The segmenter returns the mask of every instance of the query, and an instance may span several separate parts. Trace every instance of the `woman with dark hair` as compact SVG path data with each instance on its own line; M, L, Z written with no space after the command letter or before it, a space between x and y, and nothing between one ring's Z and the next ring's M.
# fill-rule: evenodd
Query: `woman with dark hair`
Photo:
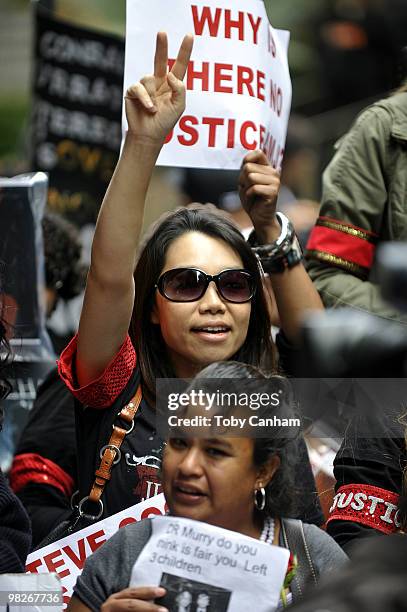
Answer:
M82 248L79 232L76 227L61 216L47 210L42 220L45 265L46 295L46 316L49 317L55 309L60 299L68 301L78 296L84 289L87 267L81 262Z
M0 471L0 573L24 571L26 558L31 544L31 532L29 519L21 503L12 492L1 469ZM2 401L12 389L8 380L2 377L2 371L10 356L10 346L7 337L6 326L2 316L3 312L2 296L0 292L0 431L2 426L3 416Z
M134 277L137 287L130 327L130 336L137 350L145 388L154 398L155 392L155 378L177 377L172 361L163 359L162 349L164 341L169 346L170 338L163 337L164 330L157 324L158 312L154 314L157 281L164 270L170 247L178 238L189 234L194 242L192 249L199 249L199 234L224 243L239 257L252 287L260 288L251 300L251 308L247 307L249 300L245 300L244 311L250 310L247 332L236 341L236 350L231 353L235 359L255 365L263 363L269 367L273 367L273 345L270 333L270 320L264 294L261 290L262 281L258 264L249 245L243 238L239 230L221 214L208 211L206 206L202 205L195 208L181 209L169 214L160 224L142 251L135 270ZM198 261L198 252L194 257L194 261ZM187 282L188 278L184 275L183 282ZM191 354L191 361L196 357ZM241 339L243 343L239 346Z
M218 398L208 413L212 418L212 427L216 435L227 435L220 424L218 431L213 425L216 421L214 415L221 415L222 423L232 415L246 417L246 423L240 434L231 427L229 433L243 438L248 435L253 437L252 452L253 465L258 469L271 466L272 478L262 487L255 488L255 496L259 495L263 514L271 517L284 516L292 516L298 509L298 502L295 484L296 477L295 472L297 460L297 440L301 433L298 415L294 409L295 403L294 395L288 379L279 375L268 376L255 366L234 361L212 363L195 376L183 393L190 396L194 390L196 398L200 396ZM236 512L228 511L227 506L228 502L226 494L222 502L222 511L226 516L226 522L239 524L242 519ZM275 404L260 405L253 403L263 391L270 397L277 392L281 399ZM271 418L275 424L271 427L264 425L257 429L257 425L248 423L247 416L254 417L257 424ZM174 445L174 437L178 430L169 428L170 444ZM262 524L264 517L258 517L256 502L254 506L255 519ZM231 400L235 398L242 398L243 405L237 405ZM284 424L283 419L292 420L293 425L288 426ZM185 417L181 408L174 413L178 416ZM189 414L193 410L189 406L183 411ZM213 430L209 427L202 432L210 434ZM197 412L201 413L208 406L202 406ZM254 409L249 402L245 398L252 398ZM187 428L181 435L189 437ZM163 480L166 475L165 465L163 467ZM164 419L169 415L164 408ZM182 442L178 440L177 445L182 446ZM218 524L220 519L218 514L217 518Z
M213 361L232 359L270 367L274 358L268 298L264 290L257 254L269 272L282 327L288 340L295 340L299 322L306 309L321 308L321 303L295 249L294 235L286 218L276 218L275 207L279 183L278 175L260 150L249 153L245 158L240 177L240 195L255 227L250 246L230 221L203 208L183 209L170 213L157 227L142 249L135 266L147 190L156 160L166 138L185 108L185 89L183 82L192 49L192 36L185 37L171 71L167 73L168 55L166 34L158 33L153 74L128 89L125 99L128 129L120 159L100 211L92 249L92 257L78 335L64 351L59 364L60 374L82 406L77 412L78 449L87 449L80 456L79 490L80 510L92 516L109 515L161 491L158 454L162 442L155 430L155 380L160 377L190 378ZM119 451L108 442L119 411L126 420L120 431L131 428ZM299 479L313 481L303 442L304 465ZM103 458L93 487L94 472Z
M267 431L268 437L249 437L246 430L239 436L227 428L208 425L206 430L195 431L185 423L170 430L169 437L163 453L162 480L170 515L200 521L287 548L298 558L297 570L290 587L294 599L324 574L336 569L346 562L347 557L333 539L316 526L281 517L296 504L295 492L291 484L294 478L295 448L294 441L287 436L288 430L281 418L281 424ZM82 574L78 579L68 610L78 612L101 609L105 612L113 612L121 610L165 611L167 588L151 586L128 588L134 563L151 536L151 519L125 526L87 560ZM264 419L280 416L289 417L294 415L290 391L284 378L275 376L267 378L256 368L237 362L213 363L199 373L183 393L192 398L192 391L211 392L216 381L236 379L235 388L245 394L264 385L263 389L276 387L282 390L282 399L278 407L265 401L260 411ZM177 413L178 417L231 416L240 417L251 413L250 407L219 401L208 410L207 404L191 401L188 406ZM251 589L247 575L235 578ZM152 599L165 598L154 605Z
M0 373L9 362L11 351L9 342L7 338L7 331L5 322L2 317L3 311L3 305L2 301L1 292L0 293ZM5 399L10 392L12 388L10 382L6 379L0 376L0 400ZM3 418L3 412L1 409L1 403L0 406L0 427L2 426Z

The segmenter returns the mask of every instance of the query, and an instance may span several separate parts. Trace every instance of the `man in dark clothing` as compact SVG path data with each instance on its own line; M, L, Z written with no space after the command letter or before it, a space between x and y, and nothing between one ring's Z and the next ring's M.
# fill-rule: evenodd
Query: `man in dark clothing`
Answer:
M0 573L19 572L24 572L26 558L29 551L31 542L30 523L29 519L21 503L13 493L7 483L5 476L0 469Z
M362 538L394 533L401 529L405 520L405 509L400 508L400 496L403 490L403 475L407 465L407 455L403 425L385 415L373 414L369 424L369 417L359 418L350 424L343 442L334 461L334 472L336 479L335 495L327 525L327 531L350 556L356 550L354 546ZM369 432L369 426L373 435L366 437Z
M70 499L76 487L77 473L75 434L74 399L59 377L55 368L48 375L40 387L28 420L19 442L10 473L11 486L28 511L32 522L34 548L58 525L71 515Z
M31 542L31 532L29 519L21 503L10 489L4 475L0 469L0 573L17 572L23 572L25 567L25 563ZM0 368L3 366L8 357L10 351L6 336L6 329L1 317L2 313L1 295L0 297L0 349L4 349L6 357L0 357ZM0 402L6 396L10 389L8 382L3 380L0 372ZM0 431L2 426L3 412L0 403Z

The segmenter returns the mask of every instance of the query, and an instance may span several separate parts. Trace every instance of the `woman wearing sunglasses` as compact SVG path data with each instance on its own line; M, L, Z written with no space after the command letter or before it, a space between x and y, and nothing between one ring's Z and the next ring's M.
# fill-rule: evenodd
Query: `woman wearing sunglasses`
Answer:
M141 383L142 401L132 424L122 423L129 430L119 451L115 451L115 463L100 501L85 513L95 517L107 516L162 491L158 474L160 441L155 432L155 383L157 378L180 377L190 378L213 361L233 359L257 366L273 364L274 350L270 334L271 321L256 255L232 223L204 207L176 210L160 222L137 255L146 194L156 160L167 135L177 122L185 107L185 89L183 83L192 48L192 36L185 36L171 71L167 72L168 56L166 34L158 33L153 75L145 77L127 91L125 99L128 129L122 153L100 211L92 248L92 257L78 335L64 351L59 364L60 374L82 405L77 412L78 449L88 449L80 456L79 497L83 512L96 469L104 455L116 415L132 398ZM277 173L270 167L263 153L251 152L246 157L240 177L240 195L253 221L259 256L271 254L282 229L274 215L279 182ZM288 261L269 256L270 263L282 264L282 271L270 275L282 327L289 340L294 340L301 316L306 309L321 308L321 303L299 259L291 268ZM261 243L271 243L264 254Z
M237 433L224 425L216 426L216 418L249 418L254 413L247 406L241 407L222 401L209 405L193 403L175 412L182 423L169 430L169 437L163 453L162 479L165 495L171 515L200 521L255 538L271 544L288 548L297 558L297 571L289 587L294 598L299 596L322 575L338 568L346 562L347 557L336 542L318 527L281 518L292 513L297 501L294 490L296 450L294 437L298 434L298 426L287 427L280 423L261 434L265 437L250 437L250 427ZM69 607L70 612L135 610L149 612L181 609L178 595L175 599L170 588L158 588L151 585L129 588L133 565L151 536L151 520L146 520L126 526L88 559L75 587L75 591ZM255 413L259 419L272 419L276 416L288 418L295 416L292 409L291 392L285 380L278 376L267 378L256 368L240 363L231 361L212 364L199 373L184 392L192 398L192 391L212 394L217 385L216 379L220 379L220 388L253 398L259 391L282 390L279 407L264 404ZM186 418L203 417L212 419L211 424L197 431L183 424ZM243 561L235 570L235 580L251 589L249 574L242 569ZM185 607L191 603L192 595L183 599ZM217 610L215 602L210 610ZM288 591L285 598L291 600ZM167 571L164 563L162 571Z

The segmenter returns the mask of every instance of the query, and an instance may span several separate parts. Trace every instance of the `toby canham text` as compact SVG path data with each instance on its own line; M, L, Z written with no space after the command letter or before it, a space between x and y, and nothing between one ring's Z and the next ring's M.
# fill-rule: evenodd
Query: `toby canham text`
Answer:
M184 428L218 427L227 428L234 428L243 429L247 427L301 427L301 420L297 418L281 418L275 415L268 418L262 418L257 415L252 415L249 417L226 416L220 415L206 416L198 415L191 417L180 417L176 415L169 415L168 422L169 427Z

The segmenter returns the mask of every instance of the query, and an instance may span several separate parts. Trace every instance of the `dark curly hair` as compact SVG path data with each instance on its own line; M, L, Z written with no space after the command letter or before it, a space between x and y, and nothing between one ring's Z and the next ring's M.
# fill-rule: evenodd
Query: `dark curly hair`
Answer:
M85 287L86 267L80 262L82 247L77 229L73 225L57 214L46 211L42 221L45 263L46 286L55 290L58 296L64 300L68 300L78 296Z
M268 437L254 437L253 461L257 467L261 467L269 462L272 457L278 455L281 464L272 479L266 487L266 502L261 514L265 516L277 517L286 516L295 516L297 512L299 492L295 490L295 467L298 456L298 438L300 434L300 427L279 425L270 428ZM194 389L206 392L214 392L219 386L215 379L227 379L228 391L249 394L259 392L259 388L266 383L268 389L279 390L283 399L277 409L270 404L255 411L259 418L272 418L276 416L298 420L292 389L288 379L279 375L268 375L258 368L244 363L233 361L213 362L206 367L192 380L184 393L189 393ZM223 406L215 407L224 417L236 413L236 406ZM242 409L237 407L238 411Z
M3 417L2 400L5 399L12 389L12 387L9 381L3 377L2 373L11 360L11 350L7 335L7 324L3 316L3 304L1 294L0 295L0 431L2 425Z

